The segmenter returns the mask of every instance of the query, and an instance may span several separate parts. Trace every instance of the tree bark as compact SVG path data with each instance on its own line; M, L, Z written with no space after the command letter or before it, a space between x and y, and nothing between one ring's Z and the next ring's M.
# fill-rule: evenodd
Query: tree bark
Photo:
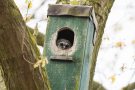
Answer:
M47 82L47 81L46 77L43 77L42 71L40 67L35 69L33 66L34 63L37 62L38 58L38 56L40 56L39 52L37 48L36 43L34 43L34 39L32 39L32 34L31 36L27 28L20 13L13 0L0 0L0 63L2 70L2 72L6 87L9 90L49 90L49 86ZM46 81L44 81L45 79Z
M44 41L45 35L43 33L39 32L38 33L38 34L36 38L36 41L38 45L43 47L44 45ZM34 33L34 29L33 29L29 27L27 27L28 29L31 33L32 35Z
M96 64L97 58L100 46L102 41L102 37L103 35L106 22L107 19L110 12L112 6L115 0L86 0L88 1L84 4L88 5L92 5L94 7L97 21L98 23L98 30L96 38L96 40L92 55L91 69L90 72L91 72L90 75L89 90L93 90L92 83L93 85L93 80Z
M135 82L134 82L130 84L129 84L122 89L123 90L134 90L135 88Z

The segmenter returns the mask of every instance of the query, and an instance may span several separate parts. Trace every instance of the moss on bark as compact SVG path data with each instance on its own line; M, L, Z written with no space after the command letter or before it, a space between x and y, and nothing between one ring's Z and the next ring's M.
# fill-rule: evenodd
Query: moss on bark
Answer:
M42 70L40 67L35 69L33 66L34 63L37 62L38 58L39 55L40 57L40 54L37 48L37 46L33 39L32 40L32 35L30 35L30 33L24 22L22 17L20 13L13 0L0 0L0 64L3 72L2 72L5 84L7 89L10 90L49 90L49 86L46 77L43 77ZM44 81L45 80L47 81Z
M86 2L87 5L92 5L94 7L97 20L98 24L98 31L95 44L92 55L91 70L90 69L91 74L90 72L90 77L89 90L93 90L92 87L93 89L92 85L93 87L92 83L93 84L94 71L95 71L96 64L98 53L102 40L103 32L104 34L104 29L106 22L107 19L109 14L114 1L115 0L87 0L87 4Z

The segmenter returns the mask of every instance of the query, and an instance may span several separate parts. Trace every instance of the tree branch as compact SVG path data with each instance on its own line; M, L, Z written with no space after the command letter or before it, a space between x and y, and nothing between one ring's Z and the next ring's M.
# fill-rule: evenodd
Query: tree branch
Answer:
M44 46L44 41L45 35L43 33L39 32L38 33L36 40L38 45L40 46ZM29 27L27 27L29 31L33 34L34 33L34 29L33 29Z
M94 7L96 15L96 17L98 24L98 32L96 37L97 37L93 51L92 56L91 68L90 73L91 71L90 75L89 90L94 90L92 89L93 83L93 78L95 70L97 58L99 50L102 40L103 32L104 34L104 29L106 22L107 19L109 14L114 1L116 0L87 0L89 1L85 4L90 5L92 5Z
M129 84L125 87L121 90L131 90L135 89L135 82L134 82L130 84Z
M95 81L93 81L93 90L106 90L103 85Z

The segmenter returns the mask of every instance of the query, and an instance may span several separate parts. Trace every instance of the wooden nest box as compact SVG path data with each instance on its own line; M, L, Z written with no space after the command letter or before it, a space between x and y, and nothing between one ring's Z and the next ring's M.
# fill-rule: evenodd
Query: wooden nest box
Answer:
M80 6L62 5L49 5L48 14L48 22L46 32L45 42L44 53L48 60L48 64L46 66L47 73L48 77L51 87L52 90L88 90L89 84L90 74L91 56L93 48L94 38L95 32L97 28L96 20L95 17L93 7L89 6Z

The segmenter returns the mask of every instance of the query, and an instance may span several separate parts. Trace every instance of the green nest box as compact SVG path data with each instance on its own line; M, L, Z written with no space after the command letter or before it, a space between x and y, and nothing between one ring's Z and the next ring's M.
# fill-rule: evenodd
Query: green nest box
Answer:
M46 66L47 73L48 77L51 87L52 90L88 90L90 75L91 56L93 47L93 41L96 28L96 22L93 10L93 8L89 6L81 6L61 5L49 5L48 14L48 21L46 33L44 53L48 60L48 64Z

